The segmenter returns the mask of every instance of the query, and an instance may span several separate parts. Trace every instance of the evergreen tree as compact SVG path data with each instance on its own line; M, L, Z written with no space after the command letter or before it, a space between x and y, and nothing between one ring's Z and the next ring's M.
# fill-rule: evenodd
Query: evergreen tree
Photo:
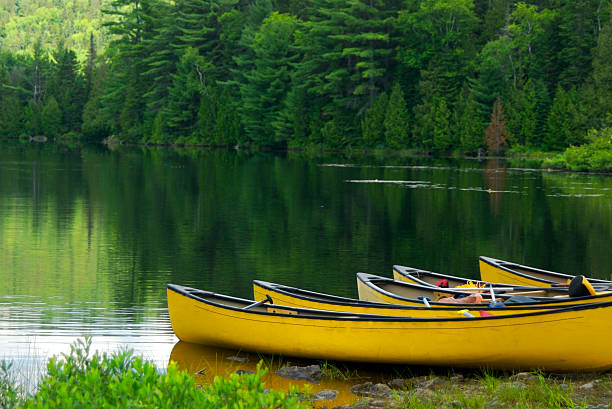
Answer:
M70 131L80 131L83 108L86 102L86 84L80 72L80 67L76 59L76 55L73 51L65 49L60 42L60 48L53 54L56 62L53 68L53 72L48 89L48 94L53 97L61 112L60 133L64 133Z
M474 0L409 0L404 9L398 12L396 25L402 35L398 53L398 60L407 66L421 71L426 70L430 72L435 71L439 87L450 105L454 104L458 95L458 91L468 75L468 62L476 53L475 45L473 40L478 21L474 12Z
M397 149L406 148L412 145L409 139L409 132L410 126L409 119L409 115L400 84L397 81L393 86L387 107L384 122L385 140L388 146Z
M444 97L439 97L434 100L435 112L433 119L432 141L434 150L440 152L445 152L451 149L453 143L450 124L450 112L448 108Z
M480 118L480 122L484 123L488 123L490 117L491 109L497 97L501 95L506 95L518 79L518 74L512 56L512 46L510 38L505 35L495 40L488 42L483 48L477 61L476 73L476 77L469 80L470 90L473 95Z
M50 95L46 100L42 109L41 114L41 123L44 129L44 135L50 138L54 138L60 135L62 130L62 112L59 105L57 101L53 95Z
M108 70L108 66L103 60L93 68L91 88L88 95L88 99L83 109L82 120L82 134L84 138L92 140L100 141L107 137L111 131L110 126L104 114L103 103L103 97L106 92L106 82Z
M373 103L377 95L388 86L389 80L385 75L385 67L392 53L393 47L389 40L390 20L386 19L390 10L385 8L382 0L349 0L340 2L328 0L314 0L311 9L312 17L306 34L300 43L300 52L305 56L297 68L298 72L296 81L303 83L310 93L317 98L315 110L321 111L321 120L326 121L333 120L337 124L329 125L329 129L343 128L348 133L354 130L355 118L367 110Z
M115 38L109 45L105 53L109 63L105 93L102 100L104 118L117 136L133 141L138 141L143 139L145 128L145 118L147 113L145 96L151 81L143 74L149 69L145 59L149 51L144 45L153 35L155 31L155 24L160 20L153 18L159 5L157 0L112 0L111 7L103 12L112 17L104 24Z
M610 12L610 19L605 25L599 35L596 47L593 54L593 68L591 80L589 82L589 87L592 91L593 97L588 105L588 109L590 118L589 125L598 129L612 126L612 118L610 113L612 112L612 12Z
M29 136L33 136L44 135L44 131L42 121L42 103L37 102L32 98L28 103L24 110L25 129Z
M545 147L549 150L562 150L571 145L578 145L583 142L584 130L579 127L576 120L577 112L574 102L577 94L574 90L566 91L560 86L557 89L551 109L547 119L547 129L544 141Z
M456 120L457 138L459 142L461 150L466 153L476 153L479 148L483 147L485 126L482 121L478 106L473 93L468 92L466 97L465 91L460 98L456 112Z
M284 136L276 134L274 124L283 106L283 101L287 94L291 85L291 63L297 54L292 50L293 37L297 24L296 18L286 15L274 13L264 20L251 45L252 52L255 55L253 69L245 73L245 83L241 85L240 91L242 98L242 115L245 131L251 141L258 145L265 145L282 141Z
M485 141L489 152L496 153L500 151L503 146L507 145L508 134L506 128L506 122L501 101L501 98L498 97L495 102L491 116L491 120L485 131Z
M199 55L197 50L193 48L187 48L182 56L177 68L176 73L172 75L172 85L169 91L168 100L168 104L165 110L164 115L167 121L167 127L172 142L197 142L193 138L199 135L196 131L196 126L198 119L198 111L200 106L202 94L206 91L204 79L211 66Z
M384 130L384 125L385 115L388 105L388 99L387 94L383 92L376 99L371 107L366 111L361 120L362 138L362 145L366 147L375 147L384 144L385 139Z
M537 124L536 115L536 109L537 101L534 81L529 80L525 85L519 88L513 88L507 100L506 108L507 116L507 128L509 132L509 143L512 145L528 145L534 147Z
M482 31L481 38L483 39L483 43L496 40L501 34L503 29L506 25L510 12L510 8L514 0L490 0L488 3L488 7L482 23Z
M559 15L559 21L556 27L557 32L556 41L560 42L559 57L558 65L561 70L560 77L560 84L566 88L577 87L590 75L592 66L592 51L596 46L598 37L609 14L610 2L598 0L560 0Z

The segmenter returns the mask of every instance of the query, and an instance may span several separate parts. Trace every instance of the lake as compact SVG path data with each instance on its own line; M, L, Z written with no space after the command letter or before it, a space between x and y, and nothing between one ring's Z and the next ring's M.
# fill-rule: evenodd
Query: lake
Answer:
M0 359L12 360L26 375L52 355L69 351L69 344L86 333L93 336L93 348L109 352L125 346L165 367L177 342L168 320L165 286L170 282L243 297L252 297L251 280L259 279L356 298L355 272L365 272L389 276L394 263L478 279L478 255L486 255L553 270L610 279L612 271L612 177L604 175L576 174L537 170L497 160L410 158L393 156L287 153L164 148L84 146L70 147L56 144L0 143Z

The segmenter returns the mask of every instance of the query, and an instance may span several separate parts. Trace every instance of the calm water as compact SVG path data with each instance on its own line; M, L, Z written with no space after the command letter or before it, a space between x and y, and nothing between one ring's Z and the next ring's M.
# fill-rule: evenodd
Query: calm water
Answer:
M601 175L584 175L532 170L496 161L419 159L240 152L125 148L111 150L95 146L69 148L51 144L12 144L0 144L0 357L27 366L67 350L76 337L91 333L95 349L112 350L124 345L165 367L177 341L171 330L166 307L165 284L171 282L250 298L252 279L262 279L345 296L356 296L355 273L361 271L390 276L393 263L477 278L477 256L486 255L569 273L584 272L596 277L609 278L612 272L612 178Z

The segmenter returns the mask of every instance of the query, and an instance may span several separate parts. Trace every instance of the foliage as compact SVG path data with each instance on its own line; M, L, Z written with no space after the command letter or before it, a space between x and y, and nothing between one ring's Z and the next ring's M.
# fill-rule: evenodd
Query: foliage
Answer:
M391 147L395 149L416 148L438 154L454 149L473 154L486 144L484 131L498 97L505 108L507 145L557 151L586 142L586 129L604 130L612 104L610 3L597 0L521 1L428 0L424 1L362 0L293 0L289 2L225 0L168 2L161 0L95 0L85 13L81 0L74 0L62 6L43 1L37 10L31 0L1 2L0 33L5 51L0 53L0 135L6 137L22 134L79 135L99 141L111 135L118 140L139 143L316 147L351 148ZM86 21L76 19L86 13Z
M152 363L134 355L129 351L122 351L110 354L90 353L91 337L86 337L71 344L71 353L49 359L46 374L42 377L40 385L35 394L23 399L10 380L8 373L10 367L3 363L0 367L0 403L7 408L19 407L28 408L114 408L118 407L165 408L307 408L306 404L300 403L299 396L293 388L288 394L282 392L265 390L261 380L265 372L259 365L257 373L244 375L232 374L227 379L216 376L212 384L197 388L193 377L186 372L180 371L175 363L171 362L166 373L161 373Z
M13 380L11 377L12 364L5 361L0 361L0 407L7 409L18 408L23 404L23 392L15 385Z
M398 149L411 146L411 141L409 140L410 118L402 89L399 83L395 83L392 89L384 119L384 124L385 140L388 146Z
M573 146L566 149L561 159L564 166L571 170L583 171L586 170L612 170L612 128L606 128L600 131L592 130L587 135L589 142L581 146Z

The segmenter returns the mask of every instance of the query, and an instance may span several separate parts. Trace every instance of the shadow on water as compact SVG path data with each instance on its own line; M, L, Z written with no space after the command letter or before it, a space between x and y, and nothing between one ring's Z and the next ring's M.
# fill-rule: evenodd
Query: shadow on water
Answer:
M338 391L334 400L324 399L313 402L315 407L333 407L356 403L361 397L350 391L354 386L368 382L390 384L401 381L409 388L419 378L433 376L450 376L459 373L468 377L480 377L483 372L477 369L463 369L457 370L450 368L376 364L352 362L326 361L254 353L194 344L180 341L174 345L169 360L176 362L179 368L191 374L200 386L213 382L215 376L227 377L234 373L240 373L244 371L255 371L260 360L267 371L263 379L265 388L275 390L287 390L291 387L297 387L299 391L314 394L327 390ZM319 381L297 380L284 377L277 373L281 368L291 366L307 367L311 365L320 365L322 376ZM399 387L398 392L406 388Z

